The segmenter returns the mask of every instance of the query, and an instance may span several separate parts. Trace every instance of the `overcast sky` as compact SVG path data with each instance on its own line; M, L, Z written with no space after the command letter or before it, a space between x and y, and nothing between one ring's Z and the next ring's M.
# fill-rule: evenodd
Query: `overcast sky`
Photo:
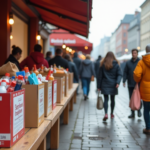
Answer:
M100 39L104 37L104 35L107 36L111 36L111 33L117 28L119 24L121 19L123 19L124 15L127 14L134 14L134 13L136 9L140 11L141 11L140 6L145 0L93 0L93 6L92 15L93 17L91 22L90 25L89 41L93 43L94 44L93 48L94 47L100 44Z

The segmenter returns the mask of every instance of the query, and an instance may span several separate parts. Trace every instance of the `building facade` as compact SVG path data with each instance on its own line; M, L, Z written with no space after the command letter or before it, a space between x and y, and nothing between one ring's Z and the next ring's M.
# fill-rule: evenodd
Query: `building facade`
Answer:
M110 37L106 37L105 35L105 37L101 39L101 42L99 48L99 53L103 58L110 49L109 47L110 41Z
M128 45L128 33L129 25L130 21L134 18L134 15L125 15L125 16L118 27L116 31L116 55L119 56L123 55L125 53L125 49L127 49Z
M141 49L144 50L147 44L150 44L150 0L146 0L141 6L141 11L142 9L141 14L141 40L140 38L141 42Z
M142 49L140 47L140 23L141 13L137 12L135 12L135 16L134 18L130 23L128 31L128 52L130 53L132 49L137 48L138 50Z
M116 30L113 34L112 32L112 35L110 39L110 51L112 51L116 56Z

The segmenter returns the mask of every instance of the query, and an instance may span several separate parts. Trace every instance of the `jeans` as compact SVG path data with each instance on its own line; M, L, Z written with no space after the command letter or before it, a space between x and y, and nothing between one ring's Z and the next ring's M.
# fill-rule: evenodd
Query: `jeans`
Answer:
M87 96L88 96L90 88L90 86L91 78L81 78L82 84L83 94Z
M129 98L131 99L133 91L134 91L134 87L128 87L129 93ZM131 110L131 111L133 115L135 111L133 110ZM139 110L140 112L141 107ZM142 108L142 105L141 106Z
M144 109L144 121L145 119L146 129L149 130L150 130L150 102L147 102L143 101Z
M109 99L108 95L104 95L104 109L106 115L108 111L108 103ZM115 95L111 95L111 114L113 114L115 105Z

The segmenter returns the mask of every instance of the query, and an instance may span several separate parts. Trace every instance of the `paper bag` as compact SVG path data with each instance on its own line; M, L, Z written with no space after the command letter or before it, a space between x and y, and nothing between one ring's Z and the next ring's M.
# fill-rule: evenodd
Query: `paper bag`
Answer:
M18 68L14 63L8 62L8 63L3 65L3 66L0 67L0 76L4 76L6 72L7 73L10 73L10 76L16 76L16 72L20 71L18 69Z

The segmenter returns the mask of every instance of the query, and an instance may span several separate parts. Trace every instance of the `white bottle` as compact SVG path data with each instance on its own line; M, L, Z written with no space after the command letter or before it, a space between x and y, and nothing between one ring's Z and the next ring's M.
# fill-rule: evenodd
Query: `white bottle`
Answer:
M6 81L4 80L2 80L0 88L0 93L6 93L7 92L6 87Z

